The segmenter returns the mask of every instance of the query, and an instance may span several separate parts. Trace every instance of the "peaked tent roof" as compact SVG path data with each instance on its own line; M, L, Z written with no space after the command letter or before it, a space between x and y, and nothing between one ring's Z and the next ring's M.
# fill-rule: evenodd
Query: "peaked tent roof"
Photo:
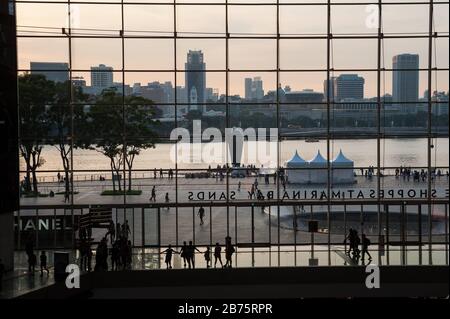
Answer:
M340 148L340 152L339 153L333 161L333 163L353 163L353 161L345 157L341 149Z
M294 156L291 159L286 162L289 163L293 164L297 163L306 163L306 162L303 158L302 159L299 155L297 151L296 149Z
M321 155L320 151L318 151L318 152L314 159L311 160L310 163L327 163L326 159Z

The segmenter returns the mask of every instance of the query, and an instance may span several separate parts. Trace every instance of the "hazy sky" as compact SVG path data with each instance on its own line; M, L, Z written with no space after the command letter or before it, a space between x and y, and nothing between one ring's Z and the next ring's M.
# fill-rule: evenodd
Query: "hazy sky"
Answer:
M250 69L255 71L250 73L229 73L230 94L244 95L244 77L259 76L263 78L265 92L276 88L276 74L256 71L262 69L276 69L276 40L255 39L249 40L229 40L229 69ZM170 39L126 39L125 44L125 69L170 70L174 68L174 41ZM125 32L129 35L169 35L174 31L173 18L173 6L126 5L124 10ZM92 65L106 64L120 71L122 64L121 39L73 39L72 45L73 69L89 69ZM225 6L178 6L177 11L177 30L180 35L190 35L182 32L194 32L212 36L223 34L225 30ZM286 40L280 40L280 69L315 69L326 68L326 40ZM326 6L280 6L280 31L281 35L300 34L326 34ZM276 6L229 6L229 31L232 35L240 33L276 34ZM365 68L376 68L377 39L372 40L332 40L332 64L336 69ZM383 21L384 33L428 33L428 5L390 5L383 7ZM18 38L19 69L29 69L29 61L68 62L68 40L55 38ZM53 27L57 33L67 25L67 5L61 4L19 3L17 7L17 23L20 30L39 30L22 27L27 26ZM73 11L72 25L77 28L121 30L121 5L72 5ZM225 69L225 39L204 40L194 39L179 39L177 43L177 69L183 69L188 49L200 49L204 52L207 69ZM376 29L367 28L366 23L368 15L366 5L356 6L333 6L332 11L332 34L376 33ZM420 55L420 67L427 67L428 39L390 39L384 41L384 64L386 68L392 68L392 56L401 53L416 53ZM280 72L281 86L290 85L294 91L308 88L323 92L323 81L326 77L326 72ZM147 73L137 72L126 72L125 81L129 85L135 82L174 81L174 72ZM434 66L448 69L449 61L448 38L436 39L435 61ZM448 5L435 5L435 30L448 35L449 29ZM376 72L347 72L360 74L366 79L365 92L366 98L376 95ZM207 86L219 89L220 93L225 93L225 73L207 73ZM448 91L448 71L437 73L437 83L432 86L440 90ZM427 71L420 73L420 96L427 87ZM384 72L385 93L390 93L392 72ZM73 76L82 76L90 83L89 73L75 72ZM184 73L180 72L177 79L179 85L184 85ZM123 77L119 72L114 75L114 81L121 82ZM233 2L261 2L263 1L237 0ZM101 33L118 35L117 30ZM20 32L18 34L40 34ZM314 0L320 3L327 2L322 0ZM285 0L279 2L299 2ZM262 0L271 3L276 1ZM224 2L218 0L208 2ZM78 31L85 33L94 31Z

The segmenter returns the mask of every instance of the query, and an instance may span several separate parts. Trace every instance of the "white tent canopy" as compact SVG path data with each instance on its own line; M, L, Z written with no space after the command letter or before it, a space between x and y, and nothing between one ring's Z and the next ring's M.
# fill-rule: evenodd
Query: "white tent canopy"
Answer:
M300 166L303 167L307 166L307 162L302 158L299 156L298 151L295 151L295 153L293 157L290 160L286 161L286 166L289 167L296 167Z
M346 157L340 149L339 153L328 166L328 162L321 154L319 150L315 157L309 161L305 161L296 151L291 159L285 162L286 172L287 179L289 183L300 184L326 184L328 181L328 167L331 167L331 184L339 184L354 183L355 179L353 170L354 168L354 162Z
M285 163L288 182L293 183L297 183L304 184L309 183L309 171L308 166L309 168L308 162L303 159L296 150L293 157Z
M345 167L352 166L353 168L354 162L346 157L345 156L342 151L341 149L336 157L332 162L332 166L343 166Z
M348 183L354 183L355 179L354 174L354 162L346 157L345 157L341 149L339 153L336 157L331 163L332 169L332 183L341 183L339 184Z
M310 183L317 184L322 184L327 183L328 179L327 167L328 169L327 161L321 154L319 150L318 152L314 159L313 159L309 162L310 166Z

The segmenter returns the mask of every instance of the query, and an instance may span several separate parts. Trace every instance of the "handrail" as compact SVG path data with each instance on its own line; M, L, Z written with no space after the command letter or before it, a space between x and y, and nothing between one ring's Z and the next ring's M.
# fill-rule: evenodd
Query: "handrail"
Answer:
M449 198L436 198L431 200L423 199L340 199L322 200L312 199L296 200L292 199L284 200L250 200L244 199L240 200L220 201L193 201L173 203L130 203L124 204L116 203L110 204L94 205L106 208L154 208L177 207L194 207L205 206L218 207L235 206L239 207L254 206L258 207L271 206L285 206L306 205L310 206L337 205L408 205L430 204L441 205L449 205ZM94 204L44 204L42 205L20 205L20 210L45 209L81 209L93 207Z

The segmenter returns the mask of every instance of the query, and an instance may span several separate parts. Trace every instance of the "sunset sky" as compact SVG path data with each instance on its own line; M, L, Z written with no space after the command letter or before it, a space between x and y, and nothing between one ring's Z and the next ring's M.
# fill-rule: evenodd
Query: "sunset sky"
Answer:
M16 3L19 35L47 35L54 38L18 38L19 69L28 69L30 61L68 62L68 39L56 38L56 34L48 34L41 31L61 32L61 28L67 26L67 4L62 4ZM276 88L276 73L256 72L262 69L276 69L276 40L258 39L246 40L233 38L229 42L229 69L250 69L256 71L249 73L229 73L230 94L244 95L244 77L259 76L263 78L265 92ZM174 68L174 39L125 39L125 69L170 70ZM124 10L124 27L126 35L171 35L174 30L173 5L125 5ZM122 66L121 39L79 39L72 39L73 69L88 70L92 65L107 64L120 72ZM225 6L177 6L177 31L180 36L190 36L189 31L211 36L222 36L225 31ZM280 40L280 69L317 69L326 68L326 40L286 40ZM229 6L229 32L233 35L244 33L276 35L276 6ZM280 35L326 34L326 6L280 6ZM337 69L377 68L377 40L335 40L332 44L332 66ZM384 33L428 33L428 5L385 5L383 9L383 23ZM73 14L72 25L76 28L109 30L98 34L118 35L121 26L121 5L71 5ZM225 39L178 39L177 44L177 69L183 69L188 49L199 49L204 52L207 69L225 69ZM332 7L332 34L376 34L377 30L366 27L366 19L370 13L366 12L366 5L356 6L340 6ZM416 53L420 55L420 67L427 68L428 39L384 39L384 66L391 69L393 56L400 53ZM307 88L322 91L326 72L280 72L281 86L290 85L294 91ZM136 82L174 81L174 72L126 72L125 82L131 85ZM435 59L433 66L448 68L449 60L448 37L435 40ZM435 31L448 35L448 5L435 5ZM207 87L218 88L220 93L225 93L225 72L206 74ZM376 72L356 72L366 79L365 97L376 96ZM448 71L443 71L433 76L433 88L448 91ZM382 92L391 93L392 72L385 72ZM420 97L427 86L427 72L420 73ZM73 76L83 76L90 83L89 72L74 72ZM180 72L177 79L179 85L184 85L184 73ZM118 71L114 76L114 82L122 82L122 74ZM235 0L234 2L275 2L274 0L252 1ZM35 29L28 26L48 27L56 29ZM92 34L94 31L77 31ZM321 0L314 0L319 3L327 3ZM223 3L223 0L209 1ZM285 0L280 2L299 2Z

